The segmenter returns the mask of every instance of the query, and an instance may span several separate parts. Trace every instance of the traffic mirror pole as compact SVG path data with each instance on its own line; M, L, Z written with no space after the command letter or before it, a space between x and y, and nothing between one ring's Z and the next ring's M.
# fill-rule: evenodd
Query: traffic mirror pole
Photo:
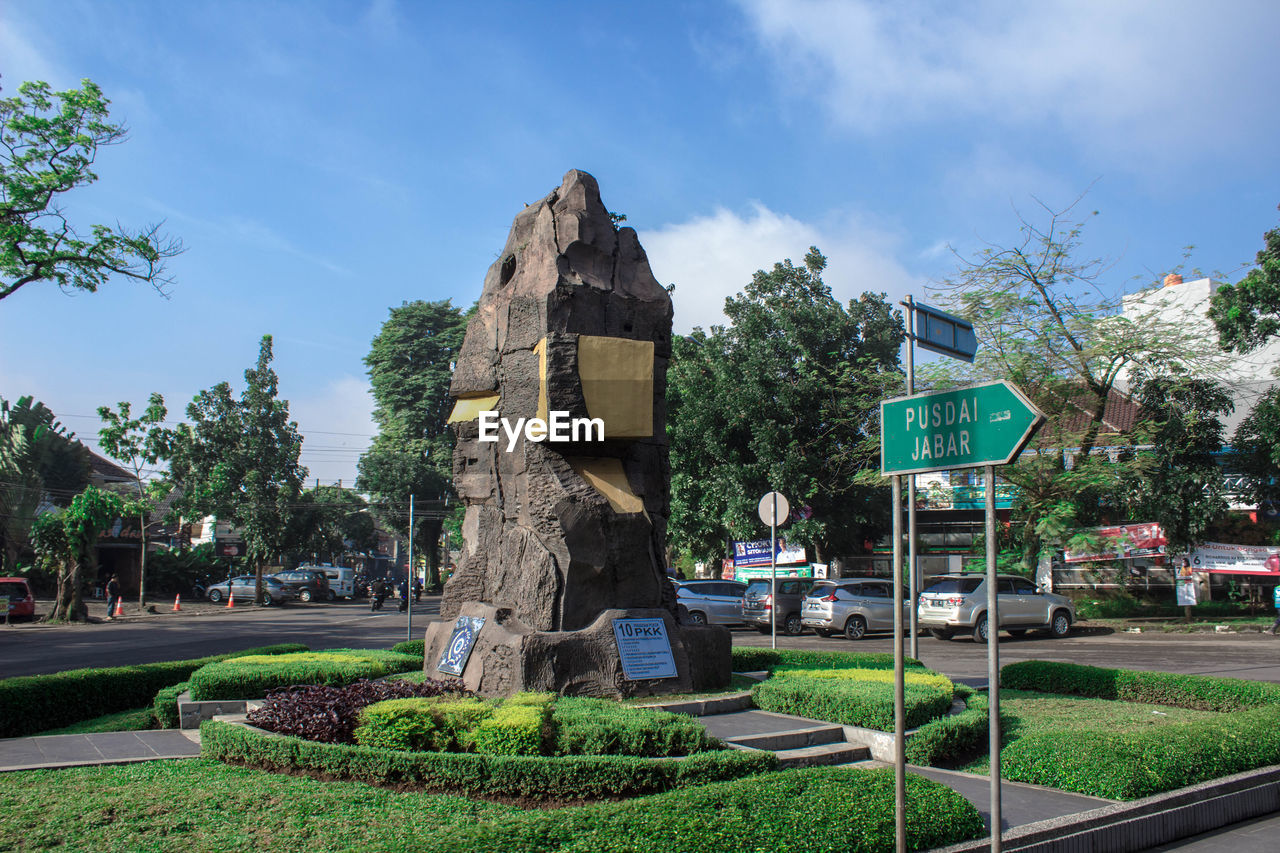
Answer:
M990 853L1000 853L1002 837L1001 794L999 672L999 619L998 610L996 521L995 506L995 466L989 465L985 467L986 487L985 515L987 606L988 685L990 804L991 836Z
M777 504L776 497L772 497L772 505L770 530L771 576L770 615L771 629L771 648L776 649L777 620L778 605L776 575L776 536ZM771 491L771 495L777 494Z
M897 853L906 853L905 750L905 693L903 617L902 552L902 475L893 475L892 480L893 531L893 566L892 573L894 592L894 707L895 837Z

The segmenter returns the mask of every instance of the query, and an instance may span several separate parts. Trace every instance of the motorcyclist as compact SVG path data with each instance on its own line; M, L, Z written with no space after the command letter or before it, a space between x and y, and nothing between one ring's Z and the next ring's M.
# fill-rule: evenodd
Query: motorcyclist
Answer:
M405 612L409 607L409 594L410 587L408 579L400 582L399 589L399 597L400 597L399 612Z
M371 589L372 604L371 605L371 611L375 611L380 610L385 599L388 593L387 586L382 579L378 579L373 582Z

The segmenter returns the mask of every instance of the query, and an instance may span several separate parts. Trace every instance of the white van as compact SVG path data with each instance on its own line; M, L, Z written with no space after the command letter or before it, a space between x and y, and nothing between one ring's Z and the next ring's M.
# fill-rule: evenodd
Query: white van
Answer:
M355 578L356 570L348 567L320 566L306 565L298 568L320 571L324 572L329 581L330 591L337 596L351 599L355 599Z

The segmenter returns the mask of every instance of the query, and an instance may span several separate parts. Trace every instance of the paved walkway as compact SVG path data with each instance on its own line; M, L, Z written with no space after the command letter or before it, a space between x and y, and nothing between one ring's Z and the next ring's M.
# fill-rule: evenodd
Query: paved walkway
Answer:
M124 763L162 759L190 758L200 755L199 731L165 730L146 731L37 736L22 738L0 739L0 772L48 768Z

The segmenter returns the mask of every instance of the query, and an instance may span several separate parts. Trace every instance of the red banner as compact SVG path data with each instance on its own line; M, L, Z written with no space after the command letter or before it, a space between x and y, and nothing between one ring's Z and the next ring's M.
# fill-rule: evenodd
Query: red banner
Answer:
M1116 560L1163 556L1166 551L1167 540L1161 527L1155 523L1143 523L1093 529L1092 533L1100 542L1098 547L1085 551L1066 550L1064 562L1071 563Z

